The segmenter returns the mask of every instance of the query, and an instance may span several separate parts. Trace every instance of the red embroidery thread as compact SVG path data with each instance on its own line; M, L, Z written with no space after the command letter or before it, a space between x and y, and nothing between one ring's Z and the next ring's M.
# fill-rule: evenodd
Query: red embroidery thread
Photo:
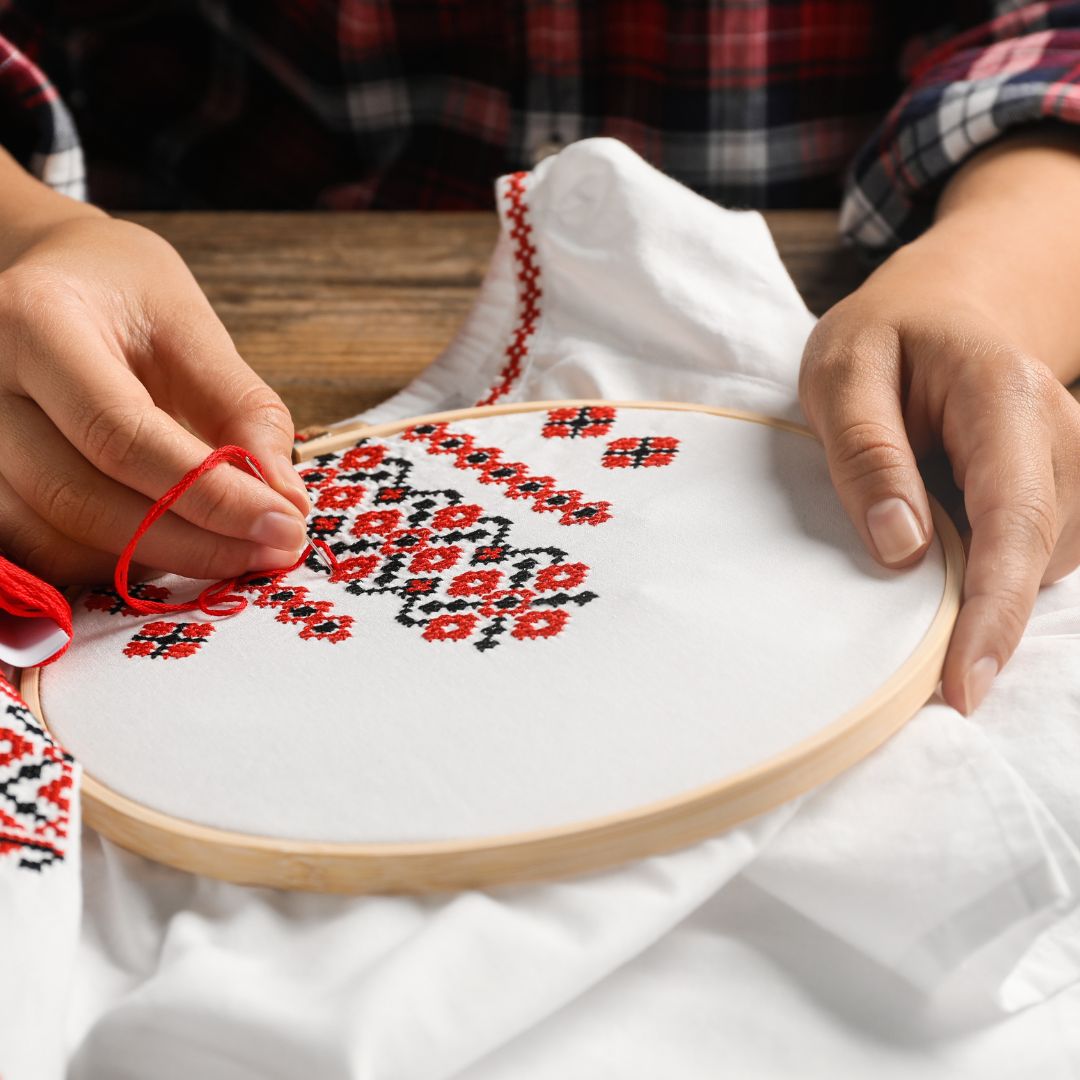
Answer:
M565 525L586 524L596 526L612 519L611 504L606 501L586 501L582 492L571 489L558 489L553 477L532 475L524 463L503 461L502 451L498 448L477 446L473 435L453 430L445 421L414 426L402 432L401 439L421 444L430 455L451 457L456 468L479 473L478 482L500 486L507 498L529 500L535 513L554 512L559 514L559 523Z
M197 597L184 603L174 604L136 597L128 586L130 565L139 541L156 521L173 506L178 499L194 485L201 476L220 465L227 462L260 479L264 479L262 467L251 454L240 446L226 445L215 450L199 465L191 470L155 502L118 558L114 575L114 587L121 600L137 614L171 614L197 610L209 615L233 615L244 609L247 601L235 591L244 577L223 580L206 587ZM296 564L300 564L306 556L306 550Z
M416 489L407 481L414 462L389 455L387 445L363 440L343 454L322 454L301 476L316 498L316 510L339 509L342 514L312 513L312 541L294 567L269 573L254 572L207 587L194 601L169 605L169 589L144 583L127 588L127 569L136 544L153 522L201 475L217 464L240 457L245 467L260 476L259 465L238 447L217 450L154 505L118 562L114 589L95 589L84 601L87 610L121 615L188 611L198 607L211 614L234 615L248 604L241 592L254 593L255 606L275 609L277 622L301 626L299 637L336 643L350 637L354 618L334 611L331 601L310 599L308 588L286 584L284 578L304 563L315 572L328 572L330 582L342 581L350 594L395 593L406 601L396 619L406 626L418 626L427 641L458 641L477 636L474 646L481 651L493 648L506 630L517 640L555 636L568 620L567 604L585 605L597 597L592 592L565 592L582 584L589 570L584 563L563 563L567 553L554 547L519 549L506 542L512 523L473 504L462 504L459 492ZM476 447L474 438L440 425L418 425L403 434L407 441L421 442L431 454L453 454L456 468L480 470L479 482L500 485L509 499L530 499L534 512L559 512L561 524L599 524L611 518L607 502L586 502L580 491L556 489L553 477L533 477L523 463L504 462L498 448ZM159 621L145 624L124 647L125 656L171 659L193 656L216 629L212 623ZM498 566L480 571L459 568L471 547L469 566ZM346 532L356 540L335 539L346 529L351 513L355 514ZM382 508L366 509L365 500Z
M507 203L506 215L510 223L509 235L513 243L512 253L518 285L517 316L511 338L504 351L506 361L494 386L476 404L480 406L492 404L507 394L522 373L529 350L529 339L535 334L540 313L539 302L542 296L541 279L536 247L529 239L533 229L529 221L525 197L527 172L516 172L509 177L505 192Z
M679 438L651 436L622 438L610 442L604 452L601 463L606 468L620 468L661 467L670 465L678 452Z

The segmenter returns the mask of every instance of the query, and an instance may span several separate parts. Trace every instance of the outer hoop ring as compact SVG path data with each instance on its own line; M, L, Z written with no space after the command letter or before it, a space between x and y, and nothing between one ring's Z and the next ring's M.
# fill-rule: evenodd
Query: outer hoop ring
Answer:
M756 765L707 785L623 812L551 828L464 841L347 844L284 840L216 829L158 812L123 796L84 772L82 786L83 820L109 839L132 852L183 870L241 884L334 893L423 892L488 887L506 883L554 879L608 868L628 861L688 846L769 810L839 775L893 735L932 695L938 683L951 631L960 607L965 560L961 539L945 510L931 497L931 513L945 559L945 580L941 602L929 628L911 656L867 699L811 736ZM391 435L417 423L461 420L574 406L613 405L618 408L700 412L775 427L813 438L813 433L802 425L744 411L674 402L577 400L503 404L438 413L371 426L332 429L293 452L296 463L340 448L361 438ZM41 668L24 671L19 688L31 710L47 725L41 705Z

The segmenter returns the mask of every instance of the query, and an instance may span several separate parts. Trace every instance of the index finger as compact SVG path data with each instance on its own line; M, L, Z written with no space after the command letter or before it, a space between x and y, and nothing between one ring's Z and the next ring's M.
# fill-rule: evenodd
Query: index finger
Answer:
M280 398L240 356L225 328L202 293L196 292L193 299L155 313L152 340L156 356L165 361L153 382L162 384L171 409L190 423L195 432L219 445L236 444L253 452L262 464L265 478L305 516L311 509L307 492L291 461L294 433L291 415ZM150 391L157 397L155 385L151 382Z
M212 449L156 405L145 387L100 339L75 351L68 326L64 340L41 343L52 350L49 362L19 364L18 379L23 392L34 399L66 438L103 473L154 500L207 457ZM283 550L298 551L306 539L305 521L298 508L270 487L236 469L212 471L179 501L173 511L195 525L216 533Z

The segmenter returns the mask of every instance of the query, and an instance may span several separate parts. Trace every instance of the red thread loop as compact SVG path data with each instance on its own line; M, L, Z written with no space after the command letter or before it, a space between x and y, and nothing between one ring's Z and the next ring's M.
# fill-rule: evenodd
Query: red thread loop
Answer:
M246 449L228 444L215 450L198 466L190 471L152 506L118 559L114 576L114 586L118 595L131 610L138 614L167 614L198 610L208 615L225 617L237 614L247 607L248 600L236 591L249 581L269 573L275 577L285 576L302 565L312 550L312 542L306 546L296 563L289 567L266 572L256 571L210 584L191 600L176 605L134 597L129 590L130 565L138 543L154 523L204 474L223 463L229 463L266 482L261 465ZM322 555L327 559L332 581L336 577L338 566L336 558L324 542L316 540Z

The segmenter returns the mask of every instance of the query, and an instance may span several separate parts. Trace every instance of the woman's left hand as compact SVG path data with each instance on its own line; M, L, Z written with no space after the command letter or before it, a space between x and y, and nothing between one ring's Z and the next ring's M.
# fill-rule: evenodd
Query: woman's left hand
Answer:
M938 221L919 238L895 252L861 287L822 317L807 343L798 388L805 413L824 445L838 495L871 553L885 566L906 567L922 558L933 531L927 496L916 461L935 450L945 451L964 501L971 532L963 601L945 661L941 687L946 701L966 714L972 712L1018 644L1040 588L1080 566L1080 405L1062 384L1080 375L1080 331L1075 330L1080 282L1080 154L1068 146L1024 138L985 150L956 175L939 202Z

